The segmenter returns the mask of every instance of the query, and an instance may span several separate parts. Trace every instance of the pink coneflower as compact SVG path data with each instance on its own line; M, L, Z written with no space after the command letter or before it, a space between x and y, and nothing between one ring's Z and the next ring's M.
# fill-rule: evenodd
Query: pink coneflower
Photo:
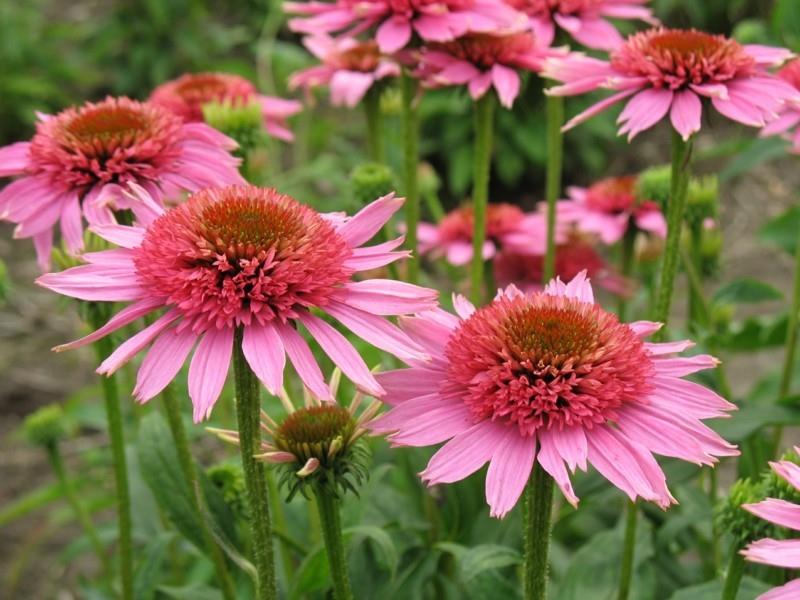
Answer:
M151 94L150 101L164 107L188 122L203 122L203 106L212 102L229 103L235 106L243 106L255 101L260 105L266 130L271 136L286 141L293 141L293 134L289 129L285 120L301 111L302 105L297 101L259 94L251 82L240 76L223 73L196 73L186 74L158 86Z
M555 38L556 26L567 32L571 37L588 48L610 51L622 44L624 40L620 34L606 18L633 19L644 21L654 25L660 24L649 8L643 7L650 0L504 0L508 5L530 16L531 26L538 36L548 45L552 44Z
M546 225L543 217L537 214L526 214L517 206L505 203L488 204L486 218L486 240L483 247L483 259L490 260L500 248L512 248L533 253L543 253L546 242ZM468 204L449 212L438 225L420 223L418 227L419 249L421 254L429 254L435 258L443 256L453 265L460 266L468 264L472 260L473 252L472 240L474 227L473 207Z
M336 106L344 105L353 108L360 102L369 89L379 81L388 77L397 77L400 73L400 67L395 61L381 54L375 41L360 42L352 38L333 39L326 34L304 38L303 43L310 52L323 63L303 70L292 75L289 80L290 89L301 87L308 89L328 84L332 104Z
M767 125L762 131L762 135L767 136L782 134L792 141L792 151L796 153L800 153L800 118L800 102L795 102L784 106L781 111L779 117ZM800 93L800 59L794 59L777 72L777 76L791 85Z
M656 202L638 198L635 191L636 177L632 176L605 178L587 188L573 187L567 188L568 200L557 203L558 219L568 223L572 223L582 231L597 234L604 243L613 244L621 239L630 226L651 233L662 238L666 237L667 226L665 218Z
M509 6L495 0L339 0L335 2L284 2L284 8L287 12L304 16L289 20L289 27L294 31L307 34L331 33L350 28L349 34L353 35L377 26L374 38L383 53L393 53L408 46L415 34L425 42L440 42L453 40L469 32L493 32L507 30L520 30L525 27L526 17Z
M237 170L239 161L228 152L236 148L236 142L202 123L186 124L161 107L124 98L108 98L98 103L87 103L78 108L69 108L55 116L41 115L33 140L0 148L0 176L22 176L0 192L0 218L19 224L14 235L18 238L33 238L42 271L48 270L55 224L59 222L63 239L71 253L83 248L82 214L90 224L107 224L114 221L114 211L130 210L138 221L145 223L156 217L165 199L175 199L183 191L194 191L209 186L244 182ZM134 182L149 191L148 202L138 201L123 193L122 186Z
M569 232L556 248L555 275L564 280L571 280L583 272L601 287L614 294L625 297L630 296L633 290L633 282L614 271L597 251L589 240L575 232ZM495 281L499 287L514 285L527 293L541 291L544 265L544 251L536 254L527 254L514 251L502 251L495 256L492 265Z
M121 345L97 370L109 375L153 342L139 370L134 395L142 403L157 395L174 377L196 344L189 371L189 390L196 422L208 416L221 391L228 370L236 328L242 328L242 350L251 368L272 394L281 391L286 354L306 387L319 399L330 400L330 393L309 347L296 328L301 323L321 347L352 381L374 395L383 392L356 351L343 335L311 311L320 309L375 346L404 357L420 357L419 347L381 316L409 313L434 306L437 292L401 282L377 279L352 282L353 273L386 265L409 254L392 251L402 243L402 238L374 246L363 246L401 206L402 200L389 195L368 205L352 218L331 218L271 189L243 186L204 189L176 208L164 214L147 227L97 226L96 233L123 248L83 255L88 264L41 277L37 283L58 293L89 301L133 302L97 331L58 350L81 346L100 338L155 310L167 309L163 316Z
M505 290L490 304L477 310L462 296L454 299L459 318L439 309L402 319L401 326L433 356L430 364L412 360L410 368L377 375L392 409L373 423L374 431L391 433L390 440L397 445L426 446L449 440L432 458L421 476L429 484L451 483L469 476L489 461L485 494L493 516L502 517L514 507L526 484L535 461L552 476L572 505L577 503L566 467L586 469L588 462L632 499L641 497L665 508L674 501L652 452L704 465L714 464L717 456L735 455L738 451L701 422L705 418L720 417L736 407L701 385L681 379L685 376L718 364L712 356L674 357L692 342L648 343L641 340L661 327L653 322L622 323L594 302L592 289L583 272L567 285L556 279L541 293L527 295L512 287Z
M766 538L749 544L742 552L747 560L786 569L800 569L800 539L786 540L777 540ZM774 524L800 531L800 505L779 499L768 498L764 501L742 506L749 512ZM794 600L800 596L800 579L794 579L788 583L759 596L757 600ZM800 492L800 466L790 461L770 462L773 471ZM795 452L800 454L800 447L794 447Z
M425 46L420 56L418 75L430 87L457 85L467 85L471 97L476 100L494 87L501 104L510 109L520 90L519 70L538 72L543 69L545 58L564 55L563 51L552 49L545 45L531 32L502 34L470 33L450 42L432 43Z
M617 121L622 125L619 134L628 134L629 140L639 133L653 126L669 113L672 126L686 140L701 128L702 98L710 98L715 109L726 117L749 126L760 127L774 119L786 102L800 100L800 93L785 81L770 74L766 68L779 65L792 55L787 49L753 45L741 45L733 39L692 30L655 28L628 36L624 44L611 54L610 62L579 55L549 61L542 74L565 84L550 89L548 93L565 96L583 94L600 88L615 89L617 93L594 105L569 121L563 129L569 129L631 96Z

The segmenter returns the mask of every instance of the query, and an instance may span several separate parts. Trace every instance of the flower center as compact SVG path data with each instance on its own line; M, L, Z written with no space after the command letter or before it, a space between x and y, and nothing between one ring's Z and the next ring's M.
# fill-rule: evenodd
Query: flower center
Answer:
M274 190L247 186L231 186L223 188L210 188L193 195L188 201L159 218L148 229L134 260L142 284L155 296L162 296L179 309L194 331L203 331L210 328L279 320L284 323L312 307L324 306L336 287L347 281L352 273L343 265L351 251L345 240L316 212L293 199Z
M549 17L554 14L569 15L579 14L594 10L598 8L604 4L606 0L506 0L506 3L519 11L531 16L542 17Z
M70 108L39 124L31 145L31 157L38 170L49 172L60 184L70 187L91 185L97 182L125 183L145 179L156 180L166 167L179 157L180 121L160 108L123 98L109 98L99 103L88 103L79 108Z
M483 68L489 68L496 64L507 65L515 65L519 60L520 56L532 50L534 46L534 40L530 32L505 35L495 35L479 33L470 33L450 42L436 43L430 45L432 49L439 50Z
M424 14L437 15L453 11L463 10L469 8L474 4L474 0L389 0L387 4L390 10L393 14L411 17L417 14ZM369 0L376 3L384 4L383 0Z
M622 47L613 54L611 61L614 68L633 77L646 77L656 88L680 89L690 85L725 82L740 76L750 75L755 72L756 64L754 59L746 53L740 43L721 35L714 35L694 30L682 30L657 28L631 35Z
M569 298L534 294L512 298L501 298L474 313L454 334L446 348L450 383L444 393L457 393L470 408L476 420L490 419L517 426L523 435L532 435L537 429L578 425L590 427L614 418L616 409L626 402L636 401L649 391L648 379L653 373L652 363L638 337L614 315L597 306Z
M289 452L295 455L300 463L304 463L310 458L318 458L323 465L336 453L337 447L331 452L331 445L338 439L339 450L344 450L354 434L356 425L348 410L336 404L316 406L302 408L290 414L277 429L274 438L275 445L279 450Z
M600 211L613 214L619 214L631 211L636 203L635 189L636 177L630 176L603 179L587 189L586 202L590 208Z
M253 84L246 79L239 76L222 73L199 73L195 74L186 74L173 81L168 82L157 87L151 95L150 101L163 107L188 122L203 121L203 106L212 102L226 102L238 106L247 104L256 94L256 90Z
M362 72L371 72L375 70L380 62L381 56L377 43L373 41L368 41L356 45L341 52L337 53L334 59L338 67L346 70Z
M523 210L514 205L504 203L488 204L486 219L486 238L497 242L505 234L515 230L519 225L524 216ZM441 239L445 241L472 241L474 225L474 214L472 205L466 205L450 212L441 222L439 228Z

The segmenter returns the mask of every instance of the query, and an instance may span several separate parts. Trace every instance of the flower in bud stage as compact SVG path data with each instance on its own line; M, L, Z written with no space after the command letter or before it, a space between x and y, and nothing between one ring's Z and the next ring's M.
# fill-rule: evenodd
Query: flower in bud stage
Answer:
M28 416L24 421L22 430L24 436L31 444L44 447L52 447L69 435L69 429L61 405L52 404L40 408Z
M394 176L391 169L387 166L379 163L367 162L356 166L351 173L350 178L350 182L352 187L353 195L359 206L367 204L375 198L384 196L395 190L395 185Z

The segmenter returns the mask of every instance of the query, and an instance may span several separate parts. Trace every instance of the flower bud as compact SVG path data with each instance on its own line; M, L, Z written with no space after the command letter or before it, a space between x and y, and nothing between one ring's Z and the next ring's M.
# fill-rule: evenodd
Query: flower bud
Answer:
M53 447L70 433L61 405L52 404L40 408L28 416L24 421L22 429L24 436L31 444L44 447Z
M377 163L362 163L354 168L350 176L350 181L354 198L362 206L393 191L395 188L394 176L390 168L384 165Z

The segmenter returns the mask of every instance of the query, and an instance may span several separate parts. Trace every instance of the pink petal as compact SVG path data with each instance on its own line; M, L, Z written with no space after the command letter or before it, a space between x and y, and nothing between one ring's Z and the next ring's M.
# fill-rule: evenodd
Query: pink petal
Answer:
M675 93L670 115L672 124L677 132L681 135L684 141L687 141L692 135L700 130L701 126L702 104L699 98L694 92L688 90L684 90Z
M628 324L628 327L638 336L642 338L647 337L659 331L664 326L660 323L648 321L637 321Z
M473 250L471 242L458 241L454 241L446 244L446 255L448 262L456 266L460 266L465 265L471 262L473 254Z
M276 324L277 330L282 339L285 350L295 370L308 390L319 400L328 401L333 400L330 390L325 381L319 366L307 343L299 333L289 325L280 323Z
M757 600L797 600L800 596L800 579L795 579L784 585L775 588L765 593L758 596Z
M50 270L51 264L51 256L53 241L53 233L51 229L32 237L37 257L37 263L41 272L46 272Z
M482 97L489 89L492 83L492 75L490 70L481 74L469 82L468 89L471 97L476 100Z
M421 447L436 444L451 438L471 428L473 424L471 411L460 401L449 401L442 398L436 393L418 397L398 405L389 412L370 423L369 428L380 433L393 433L389 439L393 445Z
M445 347L449 341L452 330L445 325L424 316L417 316L413 317L401 317L400 324L402 329L411 336L414 341L418 343L433 356L443 356Z
M343 70L337 70L333 75L329 83L331 98L331 103L335 106L346 106L353 109L362 100L364 96L375 81L374 75L371 73Z
M486 500L490 507L490 517L503 518L515 506L526 486L532 470L536 453L536 437L523 437L516 426L506 427L504 438L496 442L496 448L492 455L486 477Z
M18 142L7 146L0 147L0 177L8 177L23 174L29 166L29 154L30 142Z
M391 54L405 47L411 39L412 31L409 21L402 17L396 16L388 19L379 26L376 32L376 41L381 51L386 54Z
M455 60L435 75L436 80L449 85L462 85L467 83L472 79L480 75L480 71L470 62L463 60Z
M124 248L132 249L137 248L141 245L145 230L143 228L113 224L107 225L92 225L89 229L105 240Z
M482 421L456 436L435 453L429 462L425 470L420 474L424 482L430 485L442 483L451 483L465 478L481 468L492 456L499 443L503 441L507 433L508 427L489 421Z
M615 94L599 102L572 118L562 127L562 131L565 132L584 122L606 110L612 106L637 92L637 89L629 89ZM553 93L552 87L548 92Z
M393 214L397 212L404 202L404 198L397 198L393 192L369 204L337 228L338 233L343 237L352 248L358 247L370 240L389 220Z
M673 91L662 89L648 89L639 93L630 100L617 121L623 125L618 134L628 134L628 141L632 140L637 134L653 126L665 116L669 110L674 96Z
M747 560L763 564L790 569L795 569L800 568L800 540L777 540L766 538L752 543L743 550L741 552Z
M219 397L227 377L233 351L234 331L232 327L225 327L221 329L213 329L206 331L197 346L190 364L188 375L188 392L194 407L193 420L197 423L208 418L213 407Z
M716 368L719 363L717 359L710 355L697 355L690 357L684 357L657 359L653 361L657 374L662 376L679 377L683 377L702 370Z
M180 313L173 309L163 315L153 323L146 327L124 342L108 357L104 360L96 370L98 374L111 375L122 366L148 345L159 335L176 320L180 317Z
M420 396L427 395L439 390L444 377L443 372L427 368L410 368L393 370L377 373L375 377L387 394L381 399L385 404L396 405Z
M779 461L775 462L771 462L770 465L773 471L785 480L799 491L800 491L800 466L797 465L789 461Z
M335 293L334 298L346 305L378 315L395 315L412 313L434 308L438 294L435 290L403 282L385 279L373 279L347 283Z
M491 70L491 77L501 105L510 109L520 90L520 79L518 74L514 70L499 64L495 64Z
M139 402L144 403L159 394L175 377L186 360L197 338L197 334L188 328L183 329L179 334L175 328L164 331L154 342L138 370L136 384L132 394Z
M372 246L364 247L360 247L353 250L349 258L345 260L344 266L355 271L366 271L382 267L401 259L407 258L411 255L410 251L404 251L394 252L393 250L402 244L405 238L402 236L393 240Z
M577 426L572 427L566 427L558 431L551 431L545 435L545 439L549 442L551 442L561 457L565 461L572 472L575 472L576 468L586 471L587 467L588 445L583 427Z
M143 291L132 274L132 269L117 269L113 275L109 274L110 268L96 265L82 265L57 273L49 273L37 278L36 283L54 292L86 301L132 301L141 299Z
M63 203L60 218L60 226L63 239L70 253L76 254L83 249L83 229L81 213L81 206L76 192L72 197L66 198Z
M763 519L780 526L796 530L800 530L800 505L784 500L769 498L767 500L752 504L743 504L742 508Z
M453 294L453 308L461 319L466 320L475 312L476 308L467 298L460 294Z
M583 45L589 48L607 51L612 51L619 47L623 42L623 38L614 26L609 22L599 18L584 18L580 20L578 28L570 32L573 38Z
M271 394L278 395L283 387L283 376L286 358L282 340L276 329L274 324L270 323L261 324L254 322L244 327L242 341L242 351L250 367Z
M574 492L569 475L565 467L564 460L559 451L556 440L556 438L562 433L551 428L538 432L539 446L538 462L541 466L555 481L568 501L572 506L577 508L578 499Z

